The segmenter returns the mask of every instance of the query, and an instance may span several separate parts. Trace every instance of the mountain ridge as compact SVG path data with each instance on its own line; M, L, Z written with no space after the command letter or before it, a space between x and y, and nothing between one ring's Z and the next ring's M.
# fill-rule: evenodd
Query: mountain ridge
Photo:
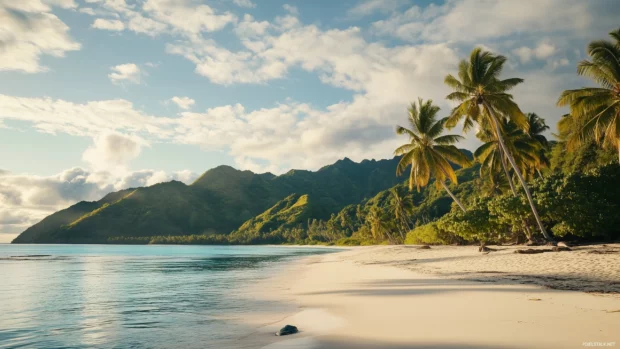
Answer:
M239 170L227 165L223 165L207 170L190 185L175 181L160 183L152 186L127 189L106 194L101 200L90 202L82 201L46 217L20 234L12 243L104 243L115 237L133 236L138 237L169 235L210 234L229 234L239 228L245 222L259 215L274 204L292 194L309 195L314 203L313 218L326 219L344 207L358 202L403 181L405 177L396 178L395 173L398 156L391 159L353 161L348 158L341 159L316 171L292 170L277 176L268 172L258 174L248 170Z

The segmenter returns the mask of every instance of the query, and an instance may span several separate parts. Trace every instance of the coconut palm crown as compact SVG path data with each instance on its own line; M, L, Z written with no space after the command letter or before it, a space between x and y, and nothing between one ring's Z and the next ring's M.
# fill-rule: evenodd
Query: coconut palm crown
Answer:
M462 60L459 65L458 79L450 74L446 76L445 83L454 90L446 98L460 103L451 113L447 122L449 128L454 127L464 117L464 131L466 132L473 127L475 123L482 124L494 124L491 118L493 113L507 117L520 128L527 129L526 117L514 101L512 96L506 92L524 81L519 78L510 78L502 80L499 77L507 58L484 51L477 47L471 52L469 60Z
M524 176L529 177L533 175L532 170L538 169L542 160L540 156L541 144L542 139L538 139L526 134L513 123L504 118L501 122L501 127L505 144L508 149L513 156ZM492 131L488 129L482 129L477 132L477 136L483 143L474 153L474 157L481 164L480 173L481 177L488 178L492 181L496 178L493 174L507 172L502 163L502 159L505 155L499 145L497 139ZM508 180L512 183L512 176L506 176Z
M453 144L464 138L458 135L442 135L447 118L438 119L437 115L440 110L439 106L433 105L432 100L423 101L419 99L417 105L414 101L409 109L409 128L401 126L396 127L396 134L408 136L410 142L397 148L394 153L402 156L397 167L397 175L402 174L411 165L409 184L410 191L415 186L418 190L427 185L432 175L436 179L435 183L437 188L444 187L462 209L465 207L454 197L445 184L446 179L454 183L458 183L457 177L451 163L465 167L471 165L471 161Z
M580 89L564 91L557 102L558 106L570 106L570 117L575 119L574 124L582 124L581 132L574 133L568 144L579 144L588 139L592 139L606 147L617 148L620 163L620 28L609 33L613 41L598 40L590 43L587 50L590 60L584 60L579 63L577 71L579 75L589 78L597 83L600 87L585 87Z

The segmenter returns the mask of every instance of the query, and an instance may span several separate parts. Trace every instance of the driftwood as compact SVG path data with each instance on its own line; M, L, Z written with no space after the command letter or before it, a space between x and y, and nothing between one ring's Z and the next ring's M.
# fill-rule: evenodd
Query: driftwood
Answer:
M594 250L588 251L588 253L595 254L614 254L620 252L619 250L611 250L607 249L609 250Z
M515 250L514 254L515 253L522 254L538 254L548 252L556 252L567 251L571 251L571 249L567 247L561 247L555 246L551 249L525 249Z
M524 254L537 254L546 252L550 252L553 250L547 249L522 249L518 250L514 250L516 251L513 253Z

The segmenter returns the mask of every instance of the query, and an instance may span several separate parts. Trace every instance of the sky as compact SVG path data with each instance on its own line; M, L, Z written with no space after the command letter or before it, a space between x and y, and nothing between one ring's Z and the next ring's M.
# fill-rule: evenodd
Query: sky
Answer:
M508 57L503 77L521 77L526 81L512 93L524 112L535 112L550 124L549 138L564 111L554 105L562 90L590 85L576 75L576 63L584 58L588 41L607 38L607 33L619 25L620 7L617 0L582 1L578 0L285 0L0 0L0 242L6 242L44 217L81 200L97 200L110 191L174 180L190 183L202 172L222 164L258 172L283 173L293 168L315 170L346 156L354 160L391 158L395 147L406 141L395 136L394 125L406 123L408 105L419 97L433 100L446 116L453 105L444 100L449 91L442 81L475 46ZM472 131L459 146L473 150L478 144ZM458 125L451 133L462 133Z

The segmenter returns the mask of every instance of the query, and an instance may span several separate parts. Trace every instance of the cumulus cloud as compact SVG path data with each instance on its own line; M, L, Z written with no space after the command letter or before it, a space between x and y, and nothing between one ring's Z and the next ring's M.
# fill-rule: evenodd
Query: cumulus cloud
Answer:
M119 20L115 19L108 20L106 19L98 18L93 22L92 27L98 29L113 31L121 31L125 29L125 27L124 23Z
M132 63L128 63L115 66L110 68L112 71L108 76L111 81L116 84L126 82L136 84L140 84L142 75L141 69L136 64Z
M512 52L517 55L520 59L522 63L528 63L534 58L543 60L548 58L552 56L557 50L555 46L549 43L541 42L535 48L531 48L524 46L514 49Z
M65 133L70 135L95 137L104 132L111 132L116 131L131 134L136 134L148 132L158 134L162 137L166 137L167 132L159 127L156 119L134 108L131 102L121 99L115 100L93 101L82 104L78 104L63 100L47 98L28 98L0 95L0 120L5 119L21 120L31 123L37 130L47 133Z
M199 4L195 1L157 0L148 0L144 3L143 10L154 19L167 24L176 30L184 33L196 35L203 31L210 32L221 30L230 23L234 23L237 19L235 15L229 12L220 13L209 6L204 4Z
M69 34L69 27L51 12L54 5L66 8L73 8L77 5L72 1L50 1L32 0L30 1L0 1L0 71L19 71L27 73L45 72L48 68L40 64L41 56L65 57L66 52L80 50L80 44L74 41Z
M289 4L284 4L283 7L284 11L285 10L292 15L298 15L299 13L299 11L297 7Z
M137 137L125 135L117 133L106 133L99 136L94 139L94 144L87 148L83 154L82 159L89 164L96 170L106 170L112 172L126 172L127 165L134 159L138 157L141 151L143 146L147 145L145 141Z
M244 39L251 38L255 38L259 36L264 35L268 29L273 25L267 21L255 21L252 15L246 14L241 22L235 27L235 32L240 38Z
M151 36L156 36L163 33L176 34L192 37L199 35L203 32L212 32L221 30L228 25L237 23L237 17L229 11L219 11L197 0L148 0L129 5L125 0L106 0L93 2L93 6L97 5L98 9L90 12L113 18L109 19L102 18L95 21L93 28L118 31L127 30ZM240 0L239 4L248 5L254 4L248 0Z
M176 96L172 98L171 97L171 101L176 104L179 108L187 110L188 109L193 105L195 104L195 100L192 99L188 97L180 97Z
M407 41L416 42L421 41L477 42L482 40L503 38L515 34L554 32L568 32L574 35L582 36L587 33L592 33L593 28L599 29L604 22L610 23L617 14L609 13L605 9L613 5L611 1L589 2L574 0L491 0L482 2L477 0L452 0L440 5L430 4L425 7L416 5L403 12L395 12L389 18L375 22L372 26L377 33L391 35Z

